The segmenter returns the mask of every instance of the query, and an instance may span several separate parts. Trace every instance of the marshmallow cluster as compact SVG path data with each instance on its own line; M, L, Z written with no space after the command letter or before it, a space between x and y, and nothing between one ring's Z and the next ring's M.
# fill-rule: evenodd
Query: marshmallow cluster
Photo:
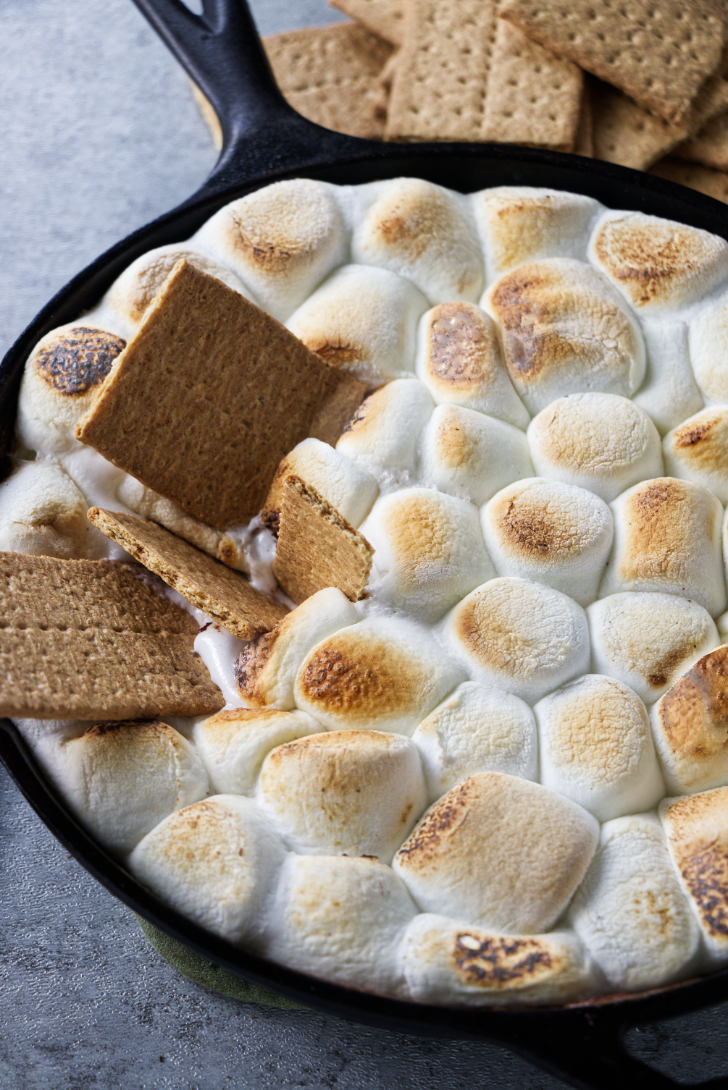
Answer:
M175 909L218 935L313 976L381 994L449 1005L537 1005L659 986L728 960L728 593L728 243L703 231L636 212L608 211L590 197L505 185L466 196L419 179L393 179L350 188L299 178L266 187L221 207L191 238L144 254L122 273L93 312L44 336L27 360L19 398L17 468L0 487L0 548L58 556L107 556L108 548L84 513L104 492L272 588L272 576L238 527L214 532L77 443L73 430L181 257L263 307L327 362L363 378L369 393L333 447L309 437L288 453L270 487L262 521L275 532L281 478L299 475L367 539L374 551L367 598L355 604L331 586L291 610L274 629L245 644L208 627L195 643L229 701L223 712L194 722L94 724L21 723L20 728L74 813L144 883Z

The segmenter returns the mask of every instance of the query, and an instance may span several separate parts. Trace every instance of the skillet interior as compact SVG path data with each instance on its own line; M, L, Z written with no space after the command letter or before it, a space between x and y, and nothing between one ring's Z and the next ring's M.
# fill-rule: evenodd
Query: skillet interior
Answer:
M49 329L73 318L94 302L125 266L149 248L185 238L221 204L278 178L302 174L344 184L407 174L423 177L456 189L472 190L505 183L547 186L581 191L615 207L640 209L702 227L728 238L728 216L723 205L661 180L573 157L522 149L476 145L418 145L413 149L341 138L302 121L278 104L279 136L291 135L285 163L280 161L280 144L273 155L269 138L257 151L248 143L249 135L239 130L208 184L192 200L114 247L81 273L47 305L10 351L0 369L0 420L6 450L12 436L17 390L24 360L33 344ZM383 999L311 979L238 950L179 916L151 895L83 831L46 783L9 721L2 722L0 752L25 795L46 823L85 867L130 906L192 948L231 970L326 1010L389 1027L457 1037L486 1036L539 1055L564 1073L568 1050L570 1074L584 1084L613 1086L618 1073L625 1075L624 1056L616 1067L606 1066L598 1082L593 1067L597 1054L609 1047L618 1059L619 1047L612 1037L622 1022L688 1011L725 997L727 970L698 981L639 996L603 998L594 1003L555 1011L463 1011ZM640 1063L633 1068L646 1086L671 1084L651 1081Z

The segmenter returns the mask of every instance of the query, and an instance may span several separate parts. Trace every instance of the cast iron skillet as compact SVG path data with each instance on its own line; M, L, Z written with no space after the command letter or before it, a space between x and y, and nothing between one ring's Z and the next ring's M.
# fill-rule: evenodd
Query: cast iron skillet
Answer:
M49 302L11 349L0 366L0 454L6 459L12 440L18 387L24 361L35 343L51 328L74 319L95 302L130 261L151 248L186 238L221 205L275 179L303 175L340 183L355 183L402 175L419 176L464 192L504 183L545 186L586 193L612 207L645 211L701 227L728 239L728 213L724 205L677 185L633 171L572 156L510 146L458 144L400 145L361 140L326 131L297 115L280 97L244 0L203 0L203 15L195 17L180 0L134 0L213 105L222 125L224 146L216 167L202 188L181 206L116 245L79 274ZM30 751L8 719L0 721L0 756L28 801L59 840L107 888L138 913L187 946L235 974L316 1008L364 1023L431 1036L491 1039L519 1052L576 1086L611 1089L617 1084L637 1084L646 1089L679 1085L628 1055L622 1042L624 1031L638 1021L685 1013L725 999L728 994L728 971L640 995L612 996L573 1007L533 1011L453 1009L381 998L313 979L240 950L173 911L142 886L79 825L43 776ZM698 1084L705 1087L725 1084L719 1079Z

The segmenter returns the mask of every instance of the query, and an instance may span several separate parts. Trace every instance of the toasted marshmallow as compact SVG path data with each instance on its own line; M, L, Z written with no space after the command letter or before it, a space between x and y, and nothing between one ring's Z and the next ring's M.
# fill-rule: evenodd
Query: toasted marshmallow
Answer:
M58 464L51 461L38 460L31 462L19 463L12 474L0 486L0 550L63 558L98 557L106 555L107 550L105 542L89 523L86 517L88 504L82 492Z
M429 389L436 403L454 404L492 415L518 427L525 428L529 419L526 409L513 388L504 365L495 323L483 310L469 302L442 303L428 311L420 320L415 368L419 378Z
M402 974L397 962L397 946L405 927L417 912L407 890L390 868L372 859L360 858L290 855L282 868L280 882L268 913L265 955L284 965L330 981L382 994L395 995L402 993Z
M414 369L417 322L427 306L427 301L409 281L385 269L352 264L340 268L296 310L287 323L289 329L312 351L318 354L331 366L352 372L363 380L376 385L411 373Z
M417 1001L450 1005L491 1006L511 1004L538 1005L567 1002L586 994L595 983L581 944L572 932L556 931L548 934L515 936L485 930L442 916L427 913L416 916L406 928L399 951L400 960L409 993Z
M618 818L605 824L601 830L600 845L583 882L575 895L569 913L570 922L613 988L628 991L656 987L685 975L693 965L698 946L698 930L673 870L658 821L653 816L641 815Z
M289 476L298 476L314 489L354 527L358 527L369 512L378 492L377 482L372 475L341 452L316 438L307 438L298 444L280 463L265 503L263 520L272 530L277 531L280 510L282 482Z
M722 645L704 656L666 692L652 710L652 723L656 746L661 759L668 790L676 795L704 790L724 784L728 779L728 687L725 680L728 673L728 645Z
M597 843L599 826L595 819L577 804L527 780L489 771L473 775L440 799L429 811L396 855L392 866L406 884L421 910L448 915L487 927L515 933L547 930L562 912L585 873Z
M686 420L666 436L664 441L665 463L667 471L672 476L693 480L711 490L723 504L728 503L728 405L705 409Z
M591 674L582 677L541 700L534 709L539 724L540 780L545 786L576 801L603 822L627 813L647 810L654 806L664 794L664 784L658 767L646 708L637 695L627 686L612 678Z
M722 787L715 790L678 799L666 799L661 806L660 811L669 850L676 866L681 883L695 911L709 961L713 964L725 964L728 960L728 788Z
M532 462L541 476L588 489L608 502L628 487L648 477L660 476L663 471L661 443L657 430L647 414L627 398L607 393L576 393L556 399L532 420L527 432Z
M381 480L404 480L414 472L418 436L433 412L433 401L425 386L415 379L404 379L391 382L377 390L364 400L337 442L336 449Z
M486 294L484 306L501 325L506 366L516 389L531 412L537 413L557 397L575 392L607 392L629 397L639 387L645 372L645 348L638 325L609 283L587 264L563 258L531 262L501 277Z
M443 491L469 499L478 506L483 503L499 488L511 481L531 474L532 470L525 434L517 428L493 417L455 405L438 405L420 435L420 475L423 481Z
M474 679L504 688L528 701L534 701L588 668L589 644L586 616L580 606L569 597L548 587L515 577L504 577L490 580L467 596L446 618L445 632L453 651L469 670Z
M175 909L216 934L235 943L257 944L264 926L266 900L285 855L283 846L254 800L244 796L220 794L210 797L173 813L148 833L129 856L131 872Z
M647 367L645 380L634 398L635 404L644 410L662 433L668 431L689 416L702 408L703 400L691 369L687 343L687 327L685 322L662 316L641 321L647 356ZM652 475L660 475L658 470Z
M645 480L622 494L612 504L615 527L614 548L602 582L601 592L603 596L624 590L665 591L695 600L715 616L726 607L726 591L721 558L721 532L722 508L716 497L701 485L668 477Z
M399 178L380 183L378 194L354 231L352 242L352 258L358 262L383 266L409 279L434 303L446 300L475 300L483 289L482 259L466 200L455 193L418 178Z
M284 617L275 628L251 641L238 657L234 668L236 685L245 704L250 707L268 706L284 710L295 708L293 688L296 675L301 664L314 646L330 635L358 620L357 609L338 588L325 588L310 597Z
M470 198L485 250L488 279L491 280L528 261L544 258L561 257L585 258L585 235L590 220L601 206L585 195L532 187L500 186L473 194Z
M399 490L379 499L360 530L375 550L370 586L377 599L396 609L405 609L423 620L436 621L465 594L496 573L485 549L477 511L470 503L440 492L421 488Z
M178 262L183 260L205 274L219 280L232 289L251 299L251 293L245 289L240 279L231 269L212 260L194 248L172 244L154 249L144 254L131 264L112 285L104 298L103 303L121 316L132 328L140 324L149 306Z
M701 310L690 324L689 345L693 373L706 402L711 404L728 402L728 298L724 294L716 303Z
M467 681L455 689L453 693L421 722L411 738L418 747L423 761L430 800L435 800L463 779L479 771L496 771L533 780L537 778L538 752L535 718L529 706L513 694Z
M192 241L217 261L231 268L253 294L263 308L283 322L335 266L346 260L348 245L347 230L332 185L308 179L294 179L274 183L226 205L207 221Z
M623 592L595 601L587 610L592 646L593 665L596 671L613 676L633 689L645 703L650 704L659 698L680 674L705 653L719 643L719 633L709 613L697 603L672 594L641 592Z
M296 679L294 694L297 706L333 730L366 728L408 734L463 678L463 672L433 639L425 628L411 621L395 617L372 616L323 640L315 646L303 663Z
M684 307L705 295L728 274L728 243L714 234L680 223L637 212L606 212L597 225L589 246L590 257L634 306L644 310Z
M399 735L366 730L353 730L315 734L281 745L267 755L260 774L259 793L261 804L291 847L305 853L360 855L375 856L387 863L425 808L426 798L423 772L417 748L410 740Z
M56 453L78 447L73 431L77 421L89 407L115 360L127 344L124 339L103 329L80 322L59 327L46 335L37 345L26 362L18 402L17 430L20 444L29 450L45 453Z
M96 837L113 852L123 854L130 852L161 820L176 810L202 799L208 792L207 774L195 748L176 730L166 723L154 721L123 721L89 726L81 736L64 741L46 754L46 767L69 804Z
M530 478L511 484L497 493L482 510L483 535L498 574L517 576L543 583L569 595L583 606L594 600L612 542L613 532L611 512L603 500L584 488L538 478Z
M208 718L196 721L193 730L193 739L207 771L212 789L217 793L252 794L255 790L259 773L264 760L271 750L295 739L319 732L321 728L311 717L300 711L282 711L275 709L253 709L235 708L224 710Z

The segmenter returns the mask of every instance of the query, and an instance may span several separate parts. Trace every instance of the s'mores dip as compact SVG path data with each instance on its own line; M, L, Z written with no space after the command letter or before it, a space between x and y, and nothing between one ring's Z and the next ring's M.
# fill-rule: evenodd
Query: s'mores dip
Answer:
M676 982L728 963L728 521L728 243L703 231L546 188L500 187L465 195L414 178L343 187L302 179L276 183L223 206L190 238L143 255L121 274L93 310L46 334L27 359L20 395L14 469L0 488L1 712L12 717L69 811L159 900L232 944L313 976L384 996L453 1006L556 1005Z

